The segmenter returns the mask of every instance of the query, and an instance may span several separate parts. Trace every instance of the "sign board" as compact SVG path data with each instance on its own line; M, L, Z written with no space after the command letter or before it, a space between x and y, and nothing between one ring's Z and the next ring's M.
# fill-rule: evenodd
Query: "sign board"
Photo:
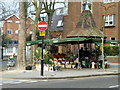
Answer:
M39 36L45 36L45 31L40 31L39 34Z
M48 27L47 22L43 21L41 21L38 23L38 27L40 31L45 31L47 28Z

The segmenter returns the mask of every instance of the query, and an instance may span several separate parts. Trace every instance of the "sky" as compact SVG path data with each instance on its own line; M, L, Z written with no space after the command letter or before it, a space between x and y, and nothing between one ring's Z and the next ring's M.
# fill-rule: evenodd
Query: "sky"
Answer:
M6 8L11 9L9 10L19 8L19 0L0 0L0 2L6 3L5 4ZM64 6L64 5L59 3L58 2L55 6L55 8L65 7ZM27 10L29 11L30 10L34 11L34 7L32 5L32 7ZM29 15L33 20L35 18L34 15ZM15 6L13 6L13 2L17 3L17 5ZM16 16L19 16L19 12L18 13L17 11ZM1 4L0 6L0 13L1 11ZM59 0L61 2L65 0ZM0 28L1 26L1 20L0 22ZM32 0L28 0L30 1Z

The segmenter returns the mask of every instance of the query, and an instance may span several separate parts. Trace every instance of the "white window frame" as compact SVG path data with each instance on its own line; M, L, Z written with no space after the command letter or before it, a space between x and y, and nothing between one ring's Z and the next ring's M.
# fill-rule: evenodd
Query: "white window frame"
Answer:
M108 17L108 21L107 19L105 22L105 26L115 26L115 16L116 15L112 14L112 20L110 20L110 15L107 15L106 17ZM104 17L104 21L105 20L105 16ZM109 23L112 22L112 24ZM109 24L106 24L107 23Z
M17 31L16 29L15 34L18 35L18 30Z
M12 20L7 20L7 23L12 23Z
M109 1L111 0L104 0L104 3L110 3L115 2L115 0Z
M20 21L15 21L15 23L20 23Z
M113 45L117 43L115 42L111 42L110 46L115 46L117 45ZM110 36L110 41L111 39L112 38L113 38L112 36L111 38ZM114 36L115 39L116 41L116 36L115 38Z
M63 20L58 20L57 27L62 27L63 25Z
M32 34L32 31L28 32L31 34Z
M12 29L8 29L7 32L8 34L12 34ZM11 33L8 33L8 31L11 31Z
M8 49L7 47L7 53L13 53L13 47L9 47Z

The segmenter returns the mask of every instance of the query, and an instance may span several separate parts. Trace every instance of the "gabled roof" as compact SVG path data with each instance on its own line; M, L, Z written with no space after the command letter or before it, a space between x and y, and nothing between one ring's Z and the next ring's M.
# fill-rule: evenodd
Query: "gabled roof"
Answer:
M10 18L14 16L18 19L20 19L17 15L13 14L4 19L7 20ZM32 18L28 16L27 18L31 19L34 23L34 20Z
M4 19L6 20L14 16L18 19L20 18L14 14L11 15Z
M85 11L87 10L83 11L82 16L81 14L80 19L76 26L76 30L74 30L67 35L67 37L79 37L77 36L82 37L101 37L102 34L103 36L103 32L102 31L97 28L99 27L97 27L93 17L90 11L89 10Z

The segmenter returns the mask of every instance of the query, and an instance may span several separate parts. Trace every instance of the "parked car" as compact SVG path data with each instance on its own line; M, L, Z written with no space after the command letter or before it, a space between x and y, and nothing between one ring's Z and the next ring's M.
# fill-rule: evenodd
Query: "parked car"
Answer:
M9 60L7 64L7 66L12 67L16 66L15 65L15 61L13 60Z

